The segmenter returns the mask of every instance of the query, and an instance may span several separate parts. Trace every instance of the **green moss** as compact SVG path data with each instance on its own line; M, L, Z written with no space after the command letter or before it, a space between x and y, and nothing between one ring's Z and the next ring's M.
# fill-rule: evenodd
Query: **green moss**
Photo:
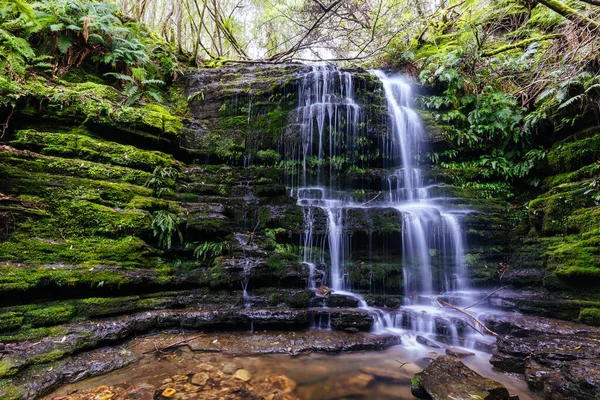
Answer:
M22 313L12 312L8 312L0 314L0 331L16 329L22 325L23 321L23 317Z
M136 304L139 299L136 295L131 297L123 298L91 298L80 300L76 305L78 312L81 316L90 317L100 316L123 313L132 311L136 309Z
M578 321L590 325L596 326L600 326L600 308L582 308L579 314Z
M588 208L576 210L573 213L568 219L566 223L566 226L569 232L580 233L584 233L596 229L600 226L600 207L595 207L593 208Z
M30 172L39 172L60 175L66 175L97 180L107 180L130 183L141 186L152 177L150 173L126 167L122 167L82 160L72 159L67 159L58 157L46 156L29 152L15 155L13 152L5 151L0 153L0 161L4 164L16 167L20 170Z
M578 136L573 136L572 141L559 144L554 146L547 156L548 165L553 171L560 172L566 172L573 171L590 164L600 159L600 135L596 134L599 130L596 128L585 135L592 135L578 140Z
M0 387L0 397L4 400L21 400L25 399L25 395L21 392L19 387L10 385L8 385Z
M19 342L27 340L36 340L44 337L55 336L60 336L65 334L66 332L64 328L60 326L56 327L43 327L33 328L27 325L23 325L20 330L0 335L0 342Z
M53 306L45 308L30 311L24 314L24 321L34 327L39 327L55 325L70 321L74 314L74 310L72 306Z
M65 200L54 204L57 226L60 226L65 234L81 236L108 236L113 237L123 235L141 234L142 232L150 230L150 219L147 213L139 211L117 209L96 204L84 200L76 201Z
M154 104L145 104L138 107L121 107L113 113L113 118L116 123L125 130L135 130L144 131L152 133L162 133L170 136L177 137L181 135L183 130L183 125L180 118L171 114L168 109L160 105Z
M63 269L59 263L84 266L107 265L118 265L128 267L143 267L149 265L148 258L151 254L145 242L139 238L131 236L116 239L96 237L67 239L36 236L36 230L23 229L21 232L12 234L7 241L0 243L0 256L2 260L16 263L21 262L33 267L44 265L55 264L59 265L54 272L58 273ZM6 268L14 272L19 270L20 267L0 266L0 270ZM9 277L0 275L0 286L8 281ZM17 274L13 283L19 285L20 274ZM23 283L30 280L26 279Z
M543 187L547 190L560 185L567 183L571 183L589 179L593 178L596 175L600 172L600 164L594 163L586 166L573 172L567 172L549 177L545 179Z
M0 292L12 291L19 290L23 291L41 287L54 286L72 286L78 284L86 285L92 287L117 287L131 281L123 271L99 268L56 266L58 267L31 267L8 265L0 265Z
M9 361L5 360L0 360L0 378L13 375L17 373L18 372L18 368L14 367Z
M33 147L44 154L49 155L86 160L130 167L151 171L156 165L173 166L177 163L172 156L155 151L148 151L139 149L133 146L119 144L119 143L96 139L88 135L76 133L41 132L33 130L21 130L14 133L15 139L10 143L17 147Z
M600 282L600 230L594 230L580 236L567 236L564 241L551 246L547 254L548 258L548 269L554 272L558 278L576 284L591 285Z
M37 357L35 357L32 363L39 364L49 363L55 361L56 361L64 357L64 356L68 353L64 351L59 349L55 349L47 353L41 354Z
M529 216L530 224L539 232L544 235L564 234L566 230L566 226L567 218L576 210L588 206L592 202L590 198L584 195L585 190L585 185L581 183L570 183L555 187L550 191L544 195L537 198L529 203Z
M305 290L286 297L285 302L289 307L294 308L309 308L311 300L315 297L315 293L310 290Z

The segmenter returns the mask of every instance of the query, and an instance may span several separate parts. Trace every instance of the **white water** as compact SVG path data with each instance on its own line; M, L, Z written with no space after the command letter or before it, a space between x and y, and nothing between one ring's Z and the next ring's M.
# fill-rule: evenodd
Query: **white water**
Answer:
M388 172L382 182L383 195L372 201L356 198L343 185L340 178L349 164L358 163L361 158L356 143L363 143L367 137L365 112L356 102L352 75L330 66L314 66L301 82L296 122L289 127L298 131L300 138L298 146L285 149L288 156L289 175L292 191L304 213L303 262L309 269L309 289L316 289L318 268L325 268L320 284L329 286L336 293L358 298L360 306L375 315L375 332L392 331L402 335L411 332L408 343L414 342L415 332L433 337L443 331L444 335L456 343L459 338L456 319L460 316L438 307L434 297L441 293L459 295L468 292L467 272L464 259L465 244L459 218L467 211L450 209L444 205L444 198L430 196L429 191L440 185L425 185L425 173L417 161L423 157L424 131L418 115L412 108L412 87L403 77L390 77L380 71L371 72L381 81L388 107L389 127L387 139L380 140L381 151L388 164L383 166ZM404 306L401 313L392 314L368 306L362 295L351 292L346 263L352 251L346 227L349 209L385 208L396 210L402 217L402 258ZM470 334L461 335L464 345ZM431 261L435 256L437 265Z

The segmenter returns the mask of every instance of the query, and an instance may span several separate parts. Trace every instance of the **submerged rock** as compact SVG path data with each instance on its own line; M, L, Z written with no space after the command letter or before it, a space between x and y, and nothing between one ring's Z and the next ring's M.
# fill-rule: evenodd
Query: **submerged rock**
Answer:
M475 353L471 352L458 348L447 348L445 352L446 352L447 355L460 359L470 357L475 355Z
M417 336L416 337L416 341L421 344L428 347L435 348L441 348L443 347L439 344L429 339L424 337L424 336L419 335Z
M487 400L496 400L513 399L506 388L500 383L488 378L483 377L470 369L460 361L452 357L445 356L441 356L434 360L432 364L420 373L414 375L411 390L414 396L421 399L446 399L450 398L463 399L479 398Z

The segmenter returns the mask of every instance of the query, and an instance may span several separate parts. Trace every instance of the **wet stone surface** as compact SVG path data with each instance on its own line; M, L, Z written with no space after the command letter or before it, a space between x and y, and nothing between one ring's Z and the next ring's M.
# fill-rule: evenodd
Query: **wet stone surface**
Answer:
M414 396L420 399L460 399L479 398L489 400L507 400L512 398L507 390L502 384L491 379L485 378L470 369L461 362L453 357L441 356L434 360L430 366L420 373L416 374L412 381L412 392Z
M585 325L531 316L514 315L500 317L490 316L486 318L489 326L503 334L497 339L497 349L490 361L493 366L503 371L523 374L530 388L543 394L546 398L563 400L572 399L595 399L600 392L600 329Z

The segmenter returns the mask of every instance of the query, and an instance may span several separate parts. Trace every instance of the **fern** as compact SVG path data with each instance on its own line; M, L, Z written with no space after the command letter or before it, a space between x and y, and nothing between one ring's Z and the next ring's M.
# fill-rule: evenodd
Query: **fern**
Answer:
M172 239L174 235L179 239L180 243L183 243L183 236L178 227L182 220L176 214L169 211L160 210L153 213L153 217L151 226L155 237L158 237L158 246L165 249L170 249L172 246Z

